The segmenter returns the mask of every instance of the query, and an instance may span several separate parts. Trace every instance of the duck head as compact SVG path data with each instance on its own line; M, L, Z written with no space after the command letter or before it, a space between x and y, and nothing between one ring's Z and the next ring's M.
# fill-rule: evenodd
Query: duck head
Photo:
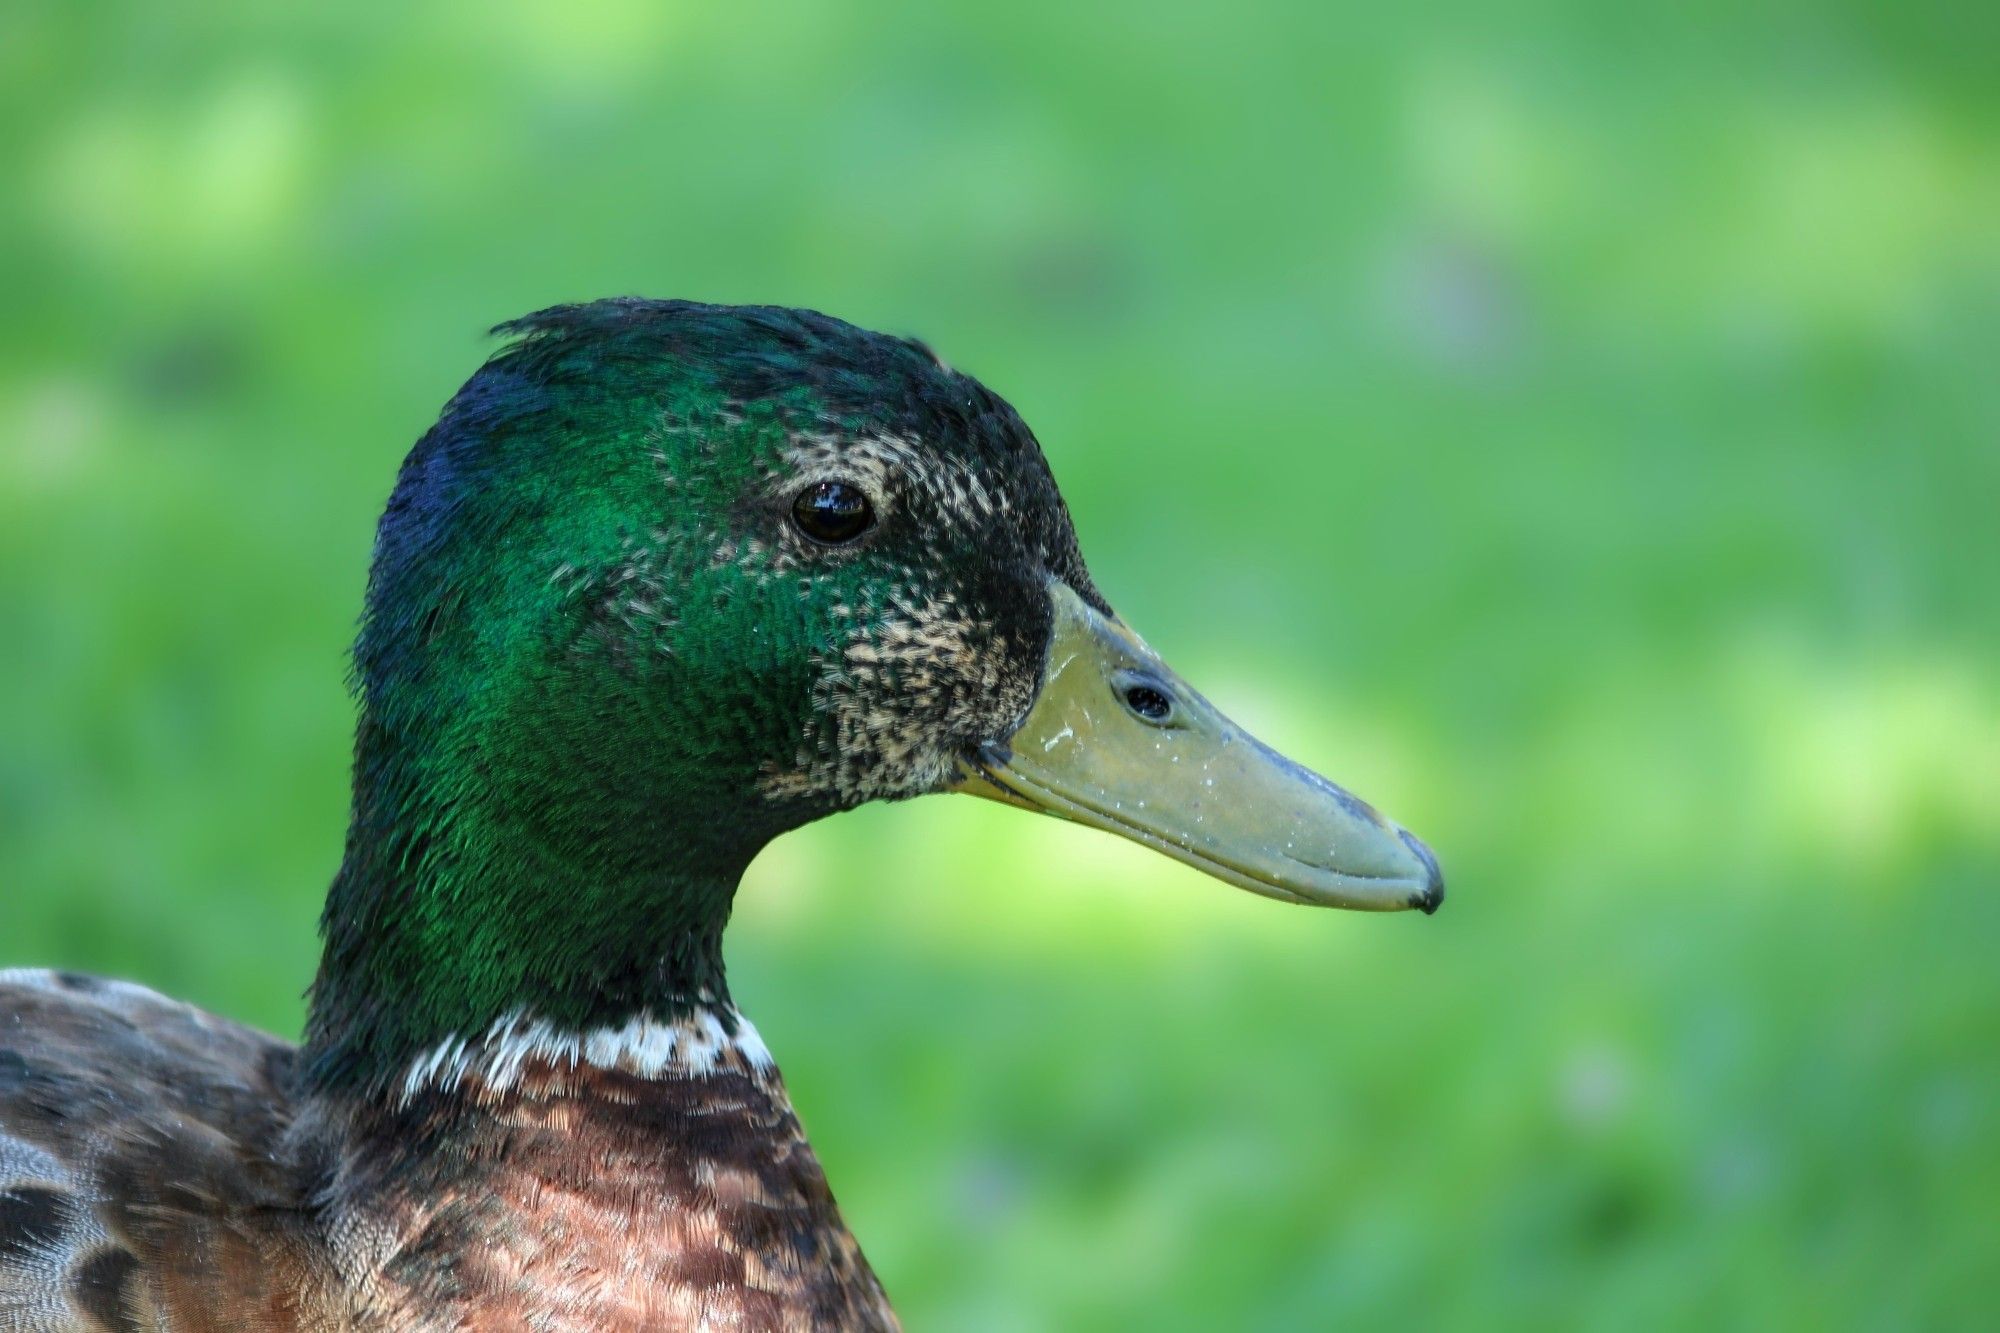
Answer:
M796 310L625 300L548 310L501 328L512 340L460 391L406 461L379 531L356 667L362 711L348 852L326 914L327 953L314 1001L324 1064L385 1068L422 1042L524 1009L571 1025L711 1001L724 993L718 940L740 872L772 836L866 801L957 790L1131 837L1241 888L1292 902L1373 910L1435 909L1444 891L1436 861L1421 843L1346 791L1263 746L1190 688L1112 610L1087 573L1066 509L1034 437L1007 403L918 344Z

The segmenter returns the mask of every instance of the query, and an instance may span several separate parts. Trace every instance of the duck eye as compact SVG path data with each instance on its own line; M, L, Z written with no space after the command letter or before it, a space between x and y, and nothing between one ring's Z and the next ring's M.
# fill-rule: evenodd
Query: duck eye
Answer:
M836 545L851 542L872 526L874 519L871 505L865 493L858 487L842 481L820 481L809 486L799 493L793 505L793 519L798 528L808 537L823 544Z

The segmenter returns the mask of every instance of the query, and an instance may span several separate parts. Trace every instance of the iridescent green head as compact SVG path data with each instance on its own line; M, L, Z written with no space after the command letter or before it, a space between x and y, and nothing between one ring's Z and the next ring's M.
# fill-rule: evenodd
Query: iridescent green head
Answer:
M789 828L865 801L961 788L1110 828L1274 897L1361 907L1433 906L1442 888L1427 852L1364 805L1239 733L1124 629L1088 579L1065 508L1033 436L1008 404L919 345L805 311L626 300L552 309L502 327L512 340L460 392L406 460L379 531L356 670L361 707L351 836L325 917L327 946L309 1034L318 1078L379 1084L423 1047L519 1013L574 1028L725 999L719 941L738 877L762 845Z

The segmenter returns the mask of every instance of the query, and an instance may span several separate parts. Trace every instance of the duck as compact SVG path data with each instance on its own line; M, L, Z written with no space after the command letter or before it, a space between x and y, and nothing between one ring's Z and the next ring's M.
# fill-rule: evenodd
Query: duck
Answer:
M22 966L0 973L0 1328L12 1333L375 1330L895 1330L893 1306L842 1217L767 1047L731 999L721 946L739 879L759 849L791 829L868 802L953 791L1055 816L1134 840L1236 887L1289 903L1379 911L1437 909L1445 885L1431 850L1365 802L1251 737L1188 685L1115 614L1087 572L1067 509L1036 438L1008 403L919 343L800 309L619 298L550 308L497 327L500 344L407 454L378 525L353 660L357 719L348 832L320 921L323 951L298 1044L117 979ZM990 893L990 873L968 864L957 887Z

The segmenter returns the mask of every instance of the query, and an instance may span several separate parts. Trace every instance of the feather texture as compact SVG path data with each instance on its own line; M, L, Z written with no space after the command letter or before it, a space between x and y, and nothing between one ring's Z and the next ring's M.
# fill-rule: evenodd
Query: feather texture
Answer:
M895 1319L840 1217L777 1074L730 1006L720 944L741 872L772 838L839 809L936 790L970 749L1013 730L1040 686L1056 579L1104 613L1039 445L1011 406L922 347L807 311L619 299L547 310L501 329L511 339L460 391L406 459L379 526L354 672L359 707L349 839L322 918L324 948L303 1050L129 984L48 972L0 974L0 1333L88 1330L883 1329ZM872 521L849 540L822 541L794 522L802 488L836 483L865 498Z
M431 1088L399 1107L299 1094L292 1046L128 983L43 971L0 972L0 1328L12 1333L404 1330L733 1328L810 1331L896 1328L883 1292L845 1227L775 1071L753 1048L708 1052L702 1069L671 1068L649 1077L580 1060L525 1059L497 1084L474 1072L445 1090Z

